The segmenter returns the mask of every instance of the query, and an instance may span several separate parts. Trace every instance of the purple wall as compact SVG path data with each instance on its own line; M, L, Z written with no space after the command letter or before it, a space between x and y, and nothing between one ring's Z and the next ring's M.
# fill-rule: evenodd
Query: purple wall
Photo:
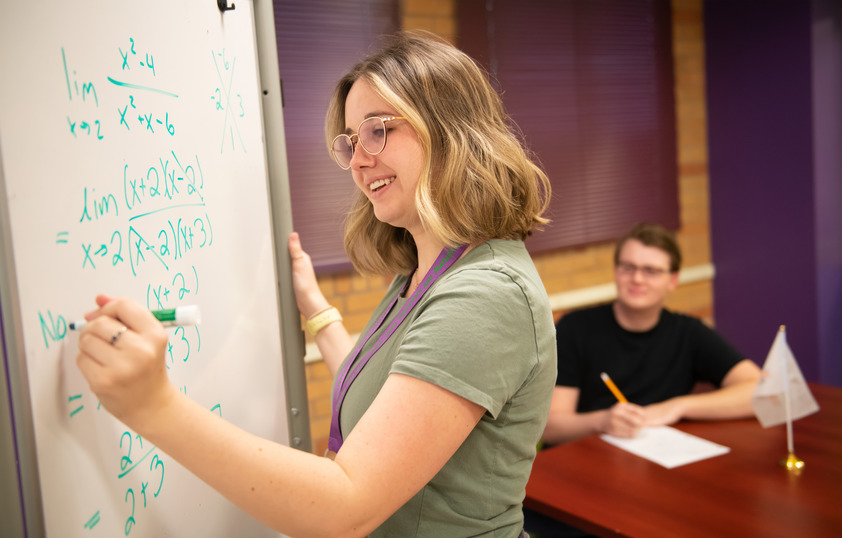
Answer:
M747 356L762 364L780 325L786 325L788 341L807 380L842 386L842 361L835 358L842 352L842 343L836 345L842 333L840 258L842 236L839 204L828 203L827 196L840 198L840 171L836 157L842 144L839 119L817 122L823 111L814 111L814 99L834 100L837 113L840 96L838 75L833 98L824 87L816 92L813 73L821 67L813 62L819 57L814 50L814 6L802 0L706 0L704 5L711 206L712 258L717 271L714 283L714 312L717 328ZM838 24L820 40L832 50L840 45ZM817 5L829 4L835 0L814 0Z
M816 199L816 232L818 293L819 353L821 378L831 384L842 385L842 283L842 3L837 0L813 0L813 104Z

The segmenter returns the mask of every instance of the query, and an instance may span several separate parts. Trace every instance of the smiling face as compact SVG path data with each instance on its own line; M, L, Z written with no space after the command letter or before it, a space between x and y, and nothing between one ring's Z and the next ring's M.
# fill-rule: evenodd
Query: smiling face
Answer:
M370 201L377 219L396 227L404 228L414 235L423 232L415 203L416 189L424 163L423 150L414 130L407 120L400 119L386 122L386 144L382 152L377 155L371 155L357 143L350 165L354 182ZM347 134L353 134L363 120L375 116L384 117L401 115L394 108L376 94L367 81L360 79L352 85L345 102L345 125Z
M621 307L633 311L642 311L662 308L667 294L676 288L678 281L678 272L670 272L670 255L660 248L644 245L640 240L630 239L623 245L618 257L618 263L615 269L615 282L617 290L617 301Z

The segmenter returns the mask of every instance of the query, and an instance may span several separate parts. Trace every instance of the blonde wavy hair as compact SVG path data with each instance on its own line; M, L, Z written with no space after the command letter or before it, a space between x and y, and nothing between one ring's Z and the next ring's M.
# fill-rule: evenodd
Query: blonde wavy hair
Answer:
M324 129L328 148L336 135L345 131L345 102L352 85L358 80L365 80L381 98L395 108L398 115L404 116L416 131L426 162L418 182L415 202L422 226L446 245L477 244L495 238L522 240L549 221L542 216L548 205L551 189L547 176L533 161L518 140L513 123L504 111L501 100L484 73L469 56L430 33L413 31L395 34L381 50L358 64L338 82L328 107ZM408 274L417 266L417 251L411 235L406 230L378 221L365 194L356 189L345 224L344 241L345 250L356 269L363 274Z

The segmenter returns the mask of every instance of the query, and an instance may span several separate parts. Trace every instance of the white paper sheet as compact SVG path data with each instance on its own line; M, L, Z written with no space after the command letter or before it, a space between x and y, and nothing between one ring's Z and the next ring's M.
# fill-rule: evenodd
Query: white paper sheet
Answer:
M642 428L634 438L620 438L604 434L600 436L606 442L639 456L659 464L667 468L672 468L694 462L728 453L730 448L695 436L668 426Z

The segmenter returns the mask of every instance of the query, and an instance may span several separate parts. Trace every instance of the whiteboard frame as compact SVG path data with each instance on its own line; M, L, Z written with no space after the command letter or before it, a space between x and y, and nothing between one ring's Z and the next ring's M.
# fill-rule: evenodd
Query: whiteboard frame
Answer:
M3 535L11 537L41 537L46 532L39 477L31 402L23 341L23 327L11 238L11 227L5 177L0 154L0 253L3 261L0 265L0 340L3 362L0 372L0 492L0 519L3 523ZM311 452L311 442L305 368L305 341L292 283L291 260L287 246L287 239L293 230L291 203L273 5L271 0L253 0L253 12L262 108L269 208L275 254L275 265L279 300L281 347L283 362L290 447Z
M310 452L312 450L309 423L309 412L306 388L305 361L305 337L301 324L301 316L296 304L292 280L291 259L286 240L293 231L292 212L282 104L282 99L273 4L271 0L254 0L253 8L263 112L270 210L275 248L275 262L278 280L282 342L282 353L284 361L290 446Z
M6 183L0 154L0 251L3 261L0 265L0 320L4 362L0 377L3 384L3 391L0 400L0 518L3 522L4 532L10 532L9 536L44 536L45 532L31 404L23 341L23 330L12 247Z

